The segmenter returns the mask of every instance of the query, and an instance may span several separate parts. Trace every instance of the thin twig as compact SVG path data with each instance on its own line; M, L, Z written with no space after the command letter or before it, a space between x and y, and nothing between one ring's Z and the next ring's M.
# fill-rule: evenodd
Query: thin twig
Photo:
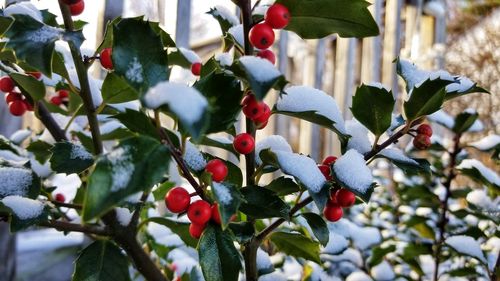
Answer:
M41 226L53 228L60 231L69 232L78 232L103 236L110 236L111 234L109 227L103 226L105 227L97 226L85 225L75 224L67 222L51 220L52 221L43 222L39 224Z

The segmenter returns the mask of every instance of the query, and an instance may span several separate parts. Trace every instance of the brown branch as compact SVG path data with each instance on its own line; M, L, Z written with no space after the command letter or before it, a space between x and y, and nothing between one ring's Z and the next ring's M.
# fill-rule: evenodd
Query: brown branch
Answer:
M129 228L135 229L136 231L141 211L143 206L144 206L147 199L150 193L150 190L147 191L143 192L143 193L140 199L140 202L137 204L133 214L131 220L129 224Z
M364 155L365 162L369 160L376 155L381 151L386 148L390 145L397 142L399 139L409 132L409 129L414 126L421 122L418 120L411 124L407 124L407 125L396 132L380 145L374 145L373 149Z
M87 234L91 234L103 236L110 236L111 232L109 228L105 227L86 225L75 224L61 221L50 220L52 221L43 222L39 224L40 226L53 228L60 231L69 232L79 232Z
M49 201L57 207L62 207L74 209L79 210L80 210L84 207L82 205L76 204L67 203L51 200L53 201Z

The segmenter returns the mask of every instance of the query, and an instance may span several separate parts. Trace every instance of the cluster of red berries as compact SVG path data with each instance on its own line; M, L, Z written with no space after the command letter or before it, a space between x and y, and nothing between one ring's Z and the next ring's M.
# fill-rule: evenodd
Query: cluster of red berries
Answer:
M70 12L72 16L77 16L81 14L84 10L85 6L85 4L83 0L62 0L63 2L64 3L69 6Z
M288 9L284 5L280 4L272 4L267 11L264 18L264 22L257 24L250 29L249 36L249 40L252 45L260 50L256 55L260 57L268 60L274 65L276 60L274 53L267 48L271 47L275 39L275 35L273 29L281 29L287 26L290 20L290 14Z
M111 54L112 56L112 48L104 48L100 53L99 59L102 66L104 68L108 70L112 70L113 68L113 64Z
M432 136L433 132L431 126L427 124L423 124L418 127L416 131L417 135L414 137L413 142L414 147L420 150L424 150L430 147L431 143L430 137Z
M69 100L69 91L63 89L56 92L56 95L50 98L50 103L51 103L56 106L59 106L63 104L63 103L67 105L67 104Z
M27 111L32 111L33 107L31 103L20 93L19 89L17 89L15 84L11 77L5 76L0 78L0 91L5 92L5 102L7 103L10 113L15 116L21 116Z
M266 127L269 119L272 113L270 108L267 104L262 101L258 101L250 91L243 99L241 103L243 112L246 117L253 121L257 129L262 129Z

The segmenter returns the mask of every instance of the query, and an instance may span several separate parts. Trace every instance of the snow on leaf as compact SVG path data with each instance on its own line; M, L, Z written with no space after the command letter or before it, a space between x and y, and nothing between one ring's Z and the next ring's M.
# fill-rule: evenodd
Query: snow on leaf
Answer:
M262 150L269 149L273 152L280 151L288 152L292 152L292 149L289 143L282 136L278 135L272 135L267 137L266 137L257 142L256 146L255 147L255 160L258 165L262 165L262 160L261 160L259 155Z
M196 63L202 62L201 58L193 51L182 47L179 47L178 49L181 53L191 64Z
M215 55L215 60L219 62L221 66L231 66L233 62L233 57L231 54L227 53L220 53Z
M125 74L126 78L130 81L137 83L141 83L144 81L143 72L143 68L139 61L138 61L137 57L134 57L132 61L129 63L129 67Z
M239 24L230 28L229 28L228 32L234 39L239 45L244 46L244 40L243 25L241 24Z
M273 64L267 60L259 57L253 56L242 56L239 60L245 70L258 82L264 82L279 78L278 77L282 75L277 68Z
M323 187L326 183L325 177L318 168L316 162L312 159L304 155L289 152L281 151L273 151L276 156L279 163L281 170L286 174L291 175L297 178L304 186L308 188L311 192L316 193L320 192Z
M31 17L40 22L43 22L43 18L41 12L36 7L36 6L29 2L17 2L17 3L10 5L4 9L4 16L11 16L17 14L22 14L27 15Z
M500 135L492 134L491 134L477 141L470 143L469 146L471 146L479 150L484 151L490 150L500 145Z
M130 223L132 216L132 214L129 209L120 207L116 207L115 210L117 221L123 226L128 226Z
M186 144L184 153L183 158L189 168L195 171L200 171L204 169L207 164L207 162L203 156L203 154L198 150L196 146L189 141L187 141Z
M492 200L487 194L485 190L473 190L467 194L466 199L469 202L484 209L488 210L492 210L499 209L500 205L497 204L499 200L492 201Z
M363 154L371 150L371 144L368 137L369 130L355 119L351 120L347 120L345 125L347 134L351 135L351 139L350 137L347 144L347 149L354 149Z
M376 280L379 281L391 280L394 280L396 276L395 275L394 271L391 266L388 262L384 260L379 264L370 269L371 276Z
M32 174L30 170L22 168L12 167L0 167L0 184L1 182L0 191L0 198L12 195L23 196L27 196L29 187L32 182Z
M440 79L443 80L453 81L455 80L452 75L447 72L442 70L434 71L427 71L419 69L416 65L406 60L398 60L398 72L405 80L407 84L407 91L409 92L415 87L419 87L424 82L429 79L432 80Z
M321 252L324 254L337 255L341 253L348 248L349 244L348 240L343 236L339 234L332 232L329 233L329 238L328 243Z
M335 178L339 181L341 185L349 189L359 196L365 201L368 201L373 190L373 176L364 159L363 155L353 149L350 149L335 162L333 166L333 171Z
M497 173L487 167L481 162L475 159L465 159L456 168L460 170L477 169L484 178L489 182L497 186L500 186L500 178Z
M456 92L461 93L466 92L476 85L475 84L475 83L466 77L461 76L457 77L456 83L449 84L446 88L445 87L447 93Z
M405 153L401 150L396 148L388 148L383 150L379 153L380 155L392 160L399 162L401 162L412 165L419 165L419 163L413 159L404 154Z
M112 166L112 182L111 191L116 192L126 187L129 182L134 171L134 164L130 161L132 160L131 155L128 150L129 147L119 147L107 155L107 159L111 162Z
M447 244L459 253L473 257L477 259L483 263L486 263L486 259L481 249L479 242L473 238L469 236L461 235L453 236L446 239L445 242Z
M82 145L74 144L73 146L72 144L72 149L70 154L70 158L73 159L77 159L86 160L93 159L93 157Z
M240 24L238 19L227 7L220 5L216 5L214 10L213 12L213 16L219 16L223 19L227 21L233 26Z
M14 143L16 144L20 144L21 143L29 137L31 136L32 131L28 129L23 129L15 132L11 135L9 139Z
M213 182L212 185L214 194L215 193L216 193L218 201L222 204L226 205L230 204L233 199L231 193L226 185L222 184L224 183Z
M343 118L341 113L334 98L322 91L308 86L293 86L286 89L285 94L280 97L276 105L276 109L279 111L292 112L308 112L312 111L319 115L323 116L335 123L334 126L337 130L345 135L346 131Z
M64 31L62 29L56 28L49 26L45 25L42 27L32 32L27 35L27 39L35 43L38 43L45 44L55 39L56 38L61 38Z
M12 210L12 211L19 219L24 220L33 219L41 215L44 209L44 204L39 201L15 195L11 196L8 196L0 200L1 203Z

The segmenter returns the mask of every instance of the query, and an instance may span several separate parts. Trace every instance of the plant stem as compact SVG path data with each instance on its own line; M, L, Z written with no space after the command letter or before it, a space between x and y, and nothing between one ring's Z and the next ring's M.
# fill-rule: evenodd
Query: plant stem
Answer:
M408 124L408 125L402 128L395 133L385 141L379 145L374 145L374 146L371 151L370 151L364 155L364 159L367 161L369 160L381 151L390 145L397 142L399 139L407 133L409 129L412 125Z
M84 64L80 51L76 45L73 42L69 41L68 42L77 73L80 84L80 95L85 107L93 142L94 150L94 154L98 155L102 153L103 149L99 125L97 118L96 109L94 105L89 83L87 69ZM70 11L69 6L60 1L59 2L60 9L63 17L65 27L67 31L74 31L74 25Z
M66 136L63 130L61 129L53 118L50 112L45 105L41 102L37 102L37 116L47 129L53 137L54 138L56 142L67 140Z
M58 207L62 207L69 208L73 209L80 210L82 209L82 205L80 205L68 203L61 202L52 200L51 203Z
M67 222L59 221L55 221L51 221L43 222L39 224L41 226L53 228L60 231L69 232L79 232L89 234L93 234L103 236L110 236L111 232L109 228L105 227L85 225L75 224Z
M439 228L439 238L436 242L434 255L435 259L434 281L438 281L439 268L440 260L441 249L445 239L446 226L447 222L448 202L451 195L451 184L452 180L456 177L455 169L457 156L461 149L460 146L460 139L461 135L457 134L454 138L454 146L452 151L450 154L450 162L448 167L450 171L443 185L445 188L445 196L441 203L441 209L442 211L440 219L437 225Z

